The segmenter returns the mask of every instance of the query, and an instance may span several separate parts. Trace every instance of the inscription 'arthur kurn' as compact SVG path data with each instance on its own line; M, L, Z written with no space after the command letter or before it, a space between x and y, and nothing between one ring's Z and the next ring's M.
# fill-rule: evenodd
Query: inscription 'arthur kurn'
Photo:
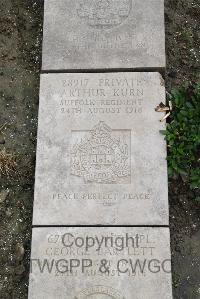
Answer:
M73 139L76 143L73 146L71 153L71 174L79 177L83 177L86 183L92 182L101 183L130 183L130 142L131 134L130 130L113 130L103 122L99 122L88 134L85 131L83 136L79 130L77 136L75 130L72 134Z

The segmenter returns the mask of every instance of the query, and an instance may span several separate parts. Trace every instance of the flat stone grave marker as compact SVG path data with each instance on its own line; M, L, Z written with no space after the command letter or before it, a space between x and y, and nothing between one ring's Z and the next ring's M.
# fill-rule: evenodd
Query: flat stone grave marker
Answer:
M168 228L104 228L100 227L80 228L33 228L32 251L29 292L29 299L112 299L172 299L171 274L170 237Z
M44 10L43 62L42 70L92 69L127 68L131 69L144 68L165 68L165 41L164 18L164 0L86 0L46 0Z
M161 76L157 73L104 73L88 74L42 74L41 81L36 177L35 188L34 217L33 225L168 225L168 202L166 144L163 137L159 131L165 129L165 123L160 122L161 115L155 111L155 107L161 102L165 103L165 90Z

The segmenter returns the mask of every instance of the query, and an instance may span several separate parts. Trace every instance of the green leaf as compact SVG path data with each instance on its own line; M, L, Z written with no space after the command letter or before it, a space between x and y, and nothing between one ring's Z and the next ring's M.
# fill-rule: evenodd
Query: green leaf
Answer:
M159 131L162 135L166 135L167 133L167 131L165 130L161 130Z
M168 149L168 155L167 159L168 163L168 175L171 176L175 172L179 174L182 178L186 184L190 185L191 188L200 189L200 173L199 166L196 160L200 158L199 150L200 144L200 84L196 85L192 87L188 84L183 87L184 88L174 89L171 92L171 98L174 108L169 119L168 118L169 124L167 124L166 130L161 130L160 133L165 136L165 140L167 141Z
M191 102L186 102L186 107L192 109L194 108Z
M172 167L168 167L168 176L171 177L172 177L173 173L173 168Z

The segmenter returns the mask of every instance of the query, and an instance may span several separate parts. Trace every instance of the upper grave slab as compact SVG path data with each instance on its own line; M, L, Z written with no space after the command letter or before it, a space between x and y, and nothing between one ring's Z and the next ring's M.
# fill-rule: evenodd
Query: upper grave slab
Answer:
M165 90L161 76L157 73L110 73L82 74L42 74L41 81L40 102L38 132L37 164L36 171L34 212L33 225L40 225L168 225L168 199L166 149L166 144L163 137L159 131L165 129L165 123L160 122L161 115L155 111L155 107L161 102L165 103Z
M46 0L44 10L43 62L42 70L105 69L123 69L127 68L131 69L144 68L165 68L165 41L164 18L164 0L72 0Z

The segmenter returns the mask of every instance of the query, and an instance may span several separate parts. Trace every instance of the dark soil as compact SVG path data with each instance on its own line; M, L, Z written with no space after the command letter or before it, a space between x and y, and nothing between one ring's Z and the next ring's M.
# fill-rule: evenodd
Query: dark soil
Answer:
M5 148L7 153L11 153L16 157L17 167L15 172L10 173L10 177L0 175L0 299L23 299L27 297L32 214L37 123L37 118L41 53L43 6L43 0L0 0L0 111L0 127L5 124L0 133L0 151ZM196 194L185 185L180 178L174 178L169 185L170 211L170 218L172 249L174 298L181 299L196 299L200 297L200 206L195 200ZM199 30L200 18L200 0L166 0L166 30L167 62L166 83L168 91L173 87L181 86L186 82L197 82L199 73L199 63L200 59L198 39L200 34Z
M27 294L31 232L34 179L35 156L36 144L39 82L41 51L43 8L43 1L21 0L0 0L0 98L0 127L4 124L6 124L0 135L0 150L5 148L7 152L15 155L17 163L17 168L15 173L11 173L10 179L6 176L0 176L0 298L3 299L11 298L15 299L22 298L27 298ZM6 198L1 196L3 191L7 190L8 188L9 192ZM25 251L23 255L23 247Z
M189 187L178 177L169 182L170 219L171 242L172 252L173 275L174 299L200 299L200 204L194 199L199 196L198 192L191 191ZM172 0L165 1L166 23L166 39L167 61L166 84L167 89L170 93L170 89L182 86L186 83L195 83L200 82L200 44L199 40L200 34L199 26L200 22L200 0L182 0L176 1Z

